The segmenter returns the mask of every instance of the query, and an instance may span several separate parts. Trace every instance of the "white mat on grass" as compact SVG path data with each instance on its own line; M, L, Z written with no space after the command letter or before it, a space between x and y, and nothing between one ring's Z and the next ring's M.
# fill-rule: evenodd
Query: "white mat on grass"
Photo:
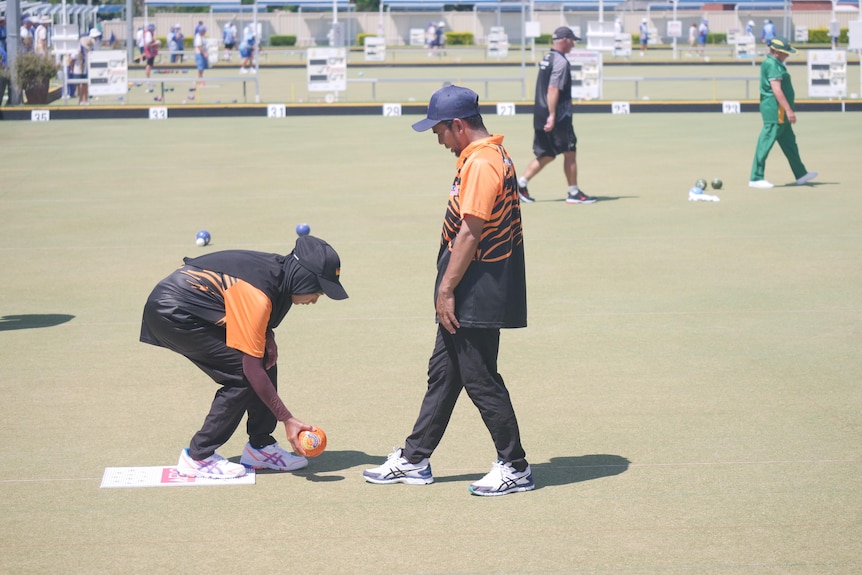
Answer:
M203 486L218 486L251 485L255 484L255 473L253 469L247 469L247 473L243 476L238 478L218 479L187 477L179 475L175 467L109 467L105 469L100 488L154 487Z

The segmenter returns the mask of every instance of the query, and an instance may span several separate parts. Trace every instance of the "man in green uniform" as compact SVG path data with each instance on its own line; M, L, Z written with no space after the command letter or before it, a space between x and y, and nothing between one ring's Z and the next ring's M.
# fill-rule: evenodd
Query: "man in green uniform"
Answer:
M751 188L768 189L775 186L764 178L766 159L773 145L778 143L789 162L798 186L817 178L817 172L808 172L800 157L792 125L797 121L794 109L794 91L789 73L784 63L788 56L797 52L786 40L780 37L775 37L767 41L770 52L761 66L760 85L760 111L764 124L758 140L749 183Z

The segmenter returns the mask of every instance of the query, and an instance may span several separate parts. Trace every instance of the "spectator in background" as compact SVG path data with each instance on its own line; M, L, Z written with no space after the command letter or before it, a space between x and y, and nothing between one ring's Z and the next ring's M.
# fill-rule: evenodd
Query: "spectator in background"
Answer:
M85 80L88 78L88 62L90 53L95 49L100 33L96 28L92 28L87 36L80 37L78 52L70 57L70 64L72 71L71 78ZM88 92L88 82L83 82L78 84L76 89L79 100L79 105L89 105Z
M0 15L0 48L5 54L7 51L7 33L6 18Z
M37 55L44 56L49 56L49 51L48 40L49 32L48 28L52 21L50 17L46 16L39 20L39 24L36 28L34 34L35 46L34 50Z
M7 60L7 54L5 45L2 43L0 43L0 71L5 71L8 65ZM11 82L7 82L0 85L0 105L2 105L4 97L8 91L9 96L11 100Z
M203 73L209 66L209 56L206 44L206 34L207 30L205 26L199 25L196 33L194 37L194 44L196 65L198 73L198 83L200 86L204 86L203 77Z
M691 51L691 55L695 53L696 46L698 33L698 27L696 23L692 22L692 23L689 29L689 33L688 38Z
M705 46L707 39L709 31L708 20L704 18L698 28L698 38L699 52L702 57L705 53Z
M144 48L143 55L146 62L145 75L149 80L156 56L158 52L160 41L155 36L156 24L149 23L144 33Z
M253 24L250 23L244 27L243 34L243 38L240 44L240 54L243 59L241 65L240 73L245 74L250 72L254 74L255 68L253 63L254 49L256 40L253 28Z
M426 46L429 51L429 56L432 55L432 50L433 50L436 32L436 27L433 22L429 22L426 29L425 36L426 42Z
M173 54L177 51L176 34L176 26L171 26L168 34L166 38L167 42L167 46L169 51L170 57L170 62L173 63L174 61L175 54Z
M771 40L775 37L775 29L774 25L770 19L766 19L762 29L761 39L763 43L768 45Z
M177 53L171 55L171 63L184 61L183 49L184 51L184 42L185 38L181 28L180 24L176 24L175 27L174 37L177 47Z
M745 30L745 34L753 36L754 34L754 30L755 24L753 20L749 20L746 26Z
M231 60L231 51L235 49L237 41L238 30L232 20L225 24L223 32L223 41L226 53L224 58L227 62Z
M139 56L137 60L139 61L143 59L144 45L144 27L139 27L135 33L135 42L139 52Z
M647 50L649 31L647 18L643 18L641 23L639 27L640 41L640 55L644 56Z
M19 31L19 52L23 53L32 52L33 50L34 42L32 30L32 23L29 17L25 17L22 25Z

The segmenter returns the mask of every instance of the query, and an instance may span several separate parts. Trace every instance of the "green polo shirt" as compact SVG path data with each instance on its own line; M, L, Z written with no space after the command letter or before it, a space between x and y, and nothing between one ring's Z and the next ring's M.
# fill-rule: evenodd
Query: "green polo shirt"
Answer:
M774 80L780 80L782 90L792 110L795 96L790 75L785 65L770 53L761 65L760 84L760 109L763 121L767 123L783 123L783 114L781 121L779 117L779 106L772 89L770 82Z

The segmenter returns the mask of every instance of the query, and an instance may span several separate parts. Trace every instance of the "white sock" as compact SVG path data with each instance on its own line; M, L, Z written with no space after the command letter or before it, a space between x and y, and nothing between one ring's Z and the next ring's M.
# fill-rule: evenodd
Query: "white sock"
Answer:
M573 185L575 186L569 186L568 190L570 194L577 194L579 191L579 189L577 185Z
M525 177L522 176L518 178L518 183L520 187L527 187L528 181Z

